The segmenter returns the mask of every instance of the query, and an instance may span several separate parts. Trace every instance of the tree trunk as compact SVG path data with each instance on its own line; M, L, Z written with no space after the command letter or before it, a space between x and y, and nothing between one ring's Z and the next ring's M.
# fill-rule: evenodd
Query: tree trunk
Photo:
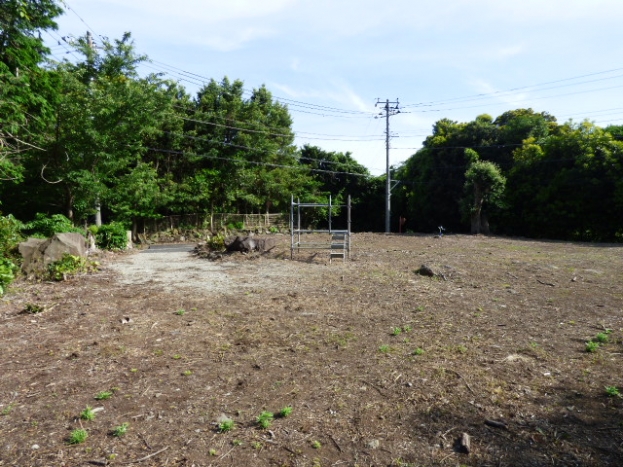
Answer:
M472 212L471 221L471 234L480 234L482 230L482 226L481 217L483 201L484 201L482 192L478 184L474 184L474 204Z
M66 188L66 208L67 218L73 222L74 218L73 206L73 202L74 198L72 194L71 190L68 185Z
M138 220L135 216L132 219L132 232L131 237L133 242L136 243L140 243L140 239L138 237Z

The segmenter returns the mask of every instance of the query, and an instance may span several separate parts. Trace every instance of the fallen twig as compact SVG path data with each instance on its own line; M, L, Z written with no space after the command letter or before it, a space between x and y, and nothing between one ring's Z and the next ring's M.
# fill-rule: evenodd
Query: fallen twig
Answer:
M331 440L335 445L340 452L342 452L343 451L341 447L332 435L328 435Z
M538 282L541 284L553 287L555 287L555 284L541 281L542 280L537 279L537 283Z
M476 396L477 395L471 387L463 375L458 372L458 371L450 369L447 369L447 371L450 371L454 373L461 378L464 382L466 386L471 393Z
M146 446L147 448L151 450L152 448L147 441L144 436L140 433L138 433L139 436Z
M508 429L508 427L506 423L494 420L488 419L486 419L484 423L489 426L491 427L503 429Z
M376 386L376 385L364 380L362 380L362 382L377 390L383 397L388 397L380 387Z
M132 461L123 462L122 464L126 465L129 464L139 463L149 459L169 449L169 446L168 446L164 448L151 454L139 459Z

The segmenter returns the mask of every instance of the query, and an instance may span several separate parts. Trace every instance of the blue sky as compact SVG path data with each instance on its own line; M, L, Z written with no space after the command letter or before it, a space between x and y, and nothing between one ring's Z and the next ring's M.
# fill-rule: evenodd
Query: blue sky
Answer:
M131 31L138 51L148 55L152 61L144 72L168 72L194 95L203 80L241 79L249 90L264 83L274 96L289 105L299 146L307 143L332 151L348 151L375 175L385 172L384 118L378 118L377 98L400 101L402 112L391 118L391 164L399 164L415 152L436 121L442 118L468 122L484 112L495 117L508 110L528 107L555 115L560 121L589 119L601 126L623 123L623 2L618 0L217 0L65 0L65 15L58 20L59 30L46 37L56 59L72 58L65 47L57 43L61 36L83 36L88 28L97 36L119 39L125 31ZM194 74L191 80L181 73L180 69Z

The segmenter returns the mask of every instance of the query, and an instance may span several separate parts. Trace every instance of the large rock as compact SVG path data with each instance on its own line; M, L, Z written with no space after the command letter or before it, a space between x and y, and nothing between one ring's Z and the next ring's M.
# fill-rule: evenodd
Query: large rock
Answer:
M275 247L277 242L275 238L271 237L241 237L237 236L237 237L225 240L226 251L231 252L240 251L238 252L263 251L267 251Z
M85 237L78 233L59 233L48 239L42 239L30 238L25 242L19 243L19 251L23 258L22 271L29 276L35 276L44 274L47 270L48 265L62 259L64 254L70 254L76 256L85 257L87 252L87 241Z
M23 259L22 266L23 271L24 267L32 262L32 258L35 253L40 248L41 244L47 241L46 239L32 238L28 238L27 241L19 243L18 247L19 251Z

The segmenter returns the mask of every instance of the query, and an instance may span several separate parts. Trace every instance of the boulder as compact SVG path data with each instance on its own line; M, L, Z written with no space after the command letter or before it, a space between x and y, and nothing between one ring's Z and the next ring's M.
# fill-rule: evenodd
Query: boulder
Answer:
M30 238L25 242L20 243L18 248L23 257L22 270L27 276L40 275L45 273L49 264L61 260L64 254L70 254L76 256L85 257L87 252L87 241L85 237L78 233L59 233L48 239L42 239Z
M226 252L234 252L267 251L275 247L277 242L275 238L269 237L240 237L238 236L234 238L225 239Z
M232 239L225 240L226 252L245 252L254 251L256 248L256 244L254 238L250 237L241 237L237 236Z
M38 250L42 243L46 242L46 239L32 238L28 238L27 241L19 243L18 248L19 252L23 259L23 266L30 263L35 252Z

